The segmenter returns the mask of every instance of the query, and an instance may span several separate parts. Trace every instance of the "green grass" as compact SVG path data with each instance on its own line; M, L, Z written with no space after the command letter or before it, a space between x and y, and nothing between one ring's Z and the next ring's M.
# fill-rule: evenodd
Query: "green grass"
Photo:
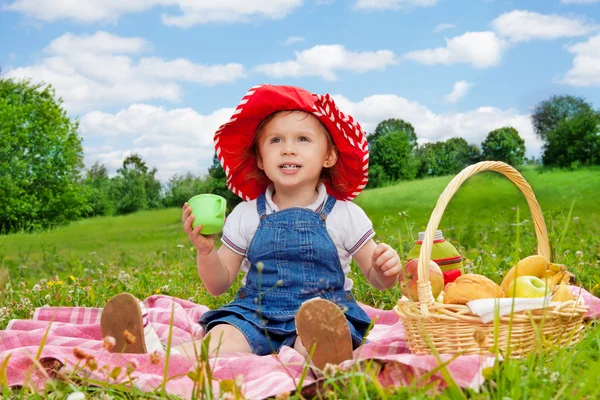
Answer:
M8 280L11 286L0 293L0 329L12 318L30 318L35 307L50 305L102 306L107 298L126 290L141 298L157 293L165 293L215 307L230 301L240 281L225 294L216 298L206 292L196 274L195 253L182 230L180 209L168 209L119 217L88 219L46 232L0 236L0 282ZM440 226L446 237L460 249L471 271L483 274L498 282L518 258L535 253L536 242L527 205L522 195L507 179L493 173L483 173L471 178L451 201ZM588 169L573 171L540 171L530 168L522 172L535 191L545 216L554 260L566 264L588 290L599 296L600 268L600 169ZM597 398L599 390L596 375L600 365L600 329L592 323L584 341L572 349L563 349L552 354L532 355L524 360L504 362L487 372L489 377L480 394L468 391L463 394L473 398ZM452 177L444 177L410 182L364 192L356 201L372 219L379 239L397 248L402 258L412 246L418 231L424 230L438 197ZM342 389L377 397L403 398L422 397L425 393L444 398L455 398L456 393L433 387L420 387L416 384L402 388L382 390L376 381L358 373L333 378L332 398L344 398ZM360 301L381 308L391 308L400 294L397 288L381 291L371 288L363 277L353 272L356 298ZM72 390L72 386L54 386L55 392ZM119 395L121 388L112 388L112 395Z

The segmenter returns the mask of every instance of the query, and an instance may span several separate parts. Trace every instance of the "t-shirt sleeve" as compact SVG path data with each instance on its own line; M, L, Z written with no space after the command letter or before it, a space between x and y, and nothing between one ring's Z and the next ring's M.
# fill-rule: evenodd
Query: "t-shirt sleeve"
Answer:
M236 253L245 256L249 243L245 230L244 215L247 208L247 203L243 202L236 206L232 212L228 215L224 226L221 238L222 243Z
M344 235L344 245L349 254L353 255L370 239L374 237L375 233L371 221L364 211L357 205L351 202L345 202L347 212L346 225L346 235Z

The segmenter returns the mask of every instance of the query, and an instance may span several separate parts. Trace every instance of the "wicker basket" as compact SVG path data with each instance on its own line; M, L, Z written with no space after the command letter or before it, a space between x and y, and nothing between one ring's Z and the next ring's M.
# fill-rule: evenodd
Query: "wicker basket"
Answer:
M448 185L439 198L428 223L420 253L418 268L418 302L399 300L394 309L404 322L409 348L414 354L433 354L433 348L440 354L484 354L498 350L501 354L513 357L519 357L533 351L556 345L562 347L572 345L580 341L584 333L584 317L588 309L580 299L560 303L551 301L544 309L516 312L506 315L488 323L483 323L478 315L472 313L467 305L443 304L434 301L429 280L429 270L425 266L429 265L434 235L447 205L462 183L475 174L482 171L495 171L501 173L515 184L524 194L532 214L538 243L538 254L550 260L550 249L546 227L540 207L530 186L519 172L503 162L484 161L470 166L461 171Z

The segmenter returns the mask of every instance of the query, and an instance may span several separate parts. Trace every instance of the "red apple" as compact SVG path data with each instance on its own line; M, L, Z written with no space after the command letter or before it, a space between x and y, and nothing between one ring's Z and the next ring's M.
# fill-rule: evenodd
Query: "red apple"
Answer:
M403 268L403 273L399 275L398 282L399 280L400 287L402 294L408 297L411 301L418 302L418 287L417 283L418 279L418 259L412 259ZM442 271L436 262L430 260L429 267L429 280L431 284L432 294L434 299L438 297L442 291L444 286L444 279Z

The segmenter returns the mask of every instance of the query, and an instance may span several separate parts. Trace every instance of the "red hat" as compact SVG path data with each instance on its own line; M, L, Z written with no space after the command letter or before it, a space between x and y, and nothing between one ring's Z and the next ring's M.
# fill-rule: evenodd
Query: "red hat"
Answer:
M251 88L242 99L229 121L222 125L215 134L214 143L217 156L227 176L227 186L234 193L247 201L254 199L265 191L269 183L261 181L258 177L258 168L252 146L255 133L264 119L275 112L289 110L300 110L315 115L328 131L338 150L338 157L334 172L348 183L348 189L343 190L334 186L329 177L324 180L328 193L340 200L352 200L364 189L368 180L368 145L365 133L353 118L340 112L329 94L323 95L313 94L303 89L290 86L260 85Z

